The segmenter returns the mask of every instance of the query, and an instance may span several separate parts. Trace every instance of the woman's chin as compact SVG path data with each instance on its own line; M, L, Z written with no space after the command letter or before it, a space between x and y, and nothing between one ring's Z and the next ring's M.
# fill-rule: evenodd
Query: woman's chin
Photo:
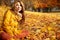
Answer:
M17 10L20 11L22 10Z

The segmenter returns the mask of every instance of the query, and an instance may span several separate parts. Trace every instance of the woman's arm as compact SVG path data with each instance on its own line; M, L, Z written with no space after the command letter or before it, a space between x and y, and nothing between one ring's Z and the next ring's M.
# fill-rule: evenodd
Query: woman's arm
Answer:
M4 26L7 26L11 24L9 24L10 22L11 14L9 9L5 14L4 17L4 23L3 21Z
M10 10L8 10L5 15L4 17L3 26L3 31L4 31L12 35L13 35L13 33L11 29L10 22L11 14Z

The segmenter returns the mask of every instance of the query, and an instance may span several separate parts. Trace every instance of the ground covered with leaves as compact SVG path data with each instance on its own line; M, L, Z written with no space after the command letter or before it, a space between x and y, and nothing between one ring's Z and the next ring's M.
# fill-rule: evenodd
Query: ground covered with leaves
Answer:
M22 40L60 40L60 14L58 13L43 13L33 12L25 11L25 24L23 24L21 28L24 29L28 30L29 32L29 36L26 37ZM0 26L1 26L3 18L4 13L8 8L7 7L3 8L5 7L0 7Z

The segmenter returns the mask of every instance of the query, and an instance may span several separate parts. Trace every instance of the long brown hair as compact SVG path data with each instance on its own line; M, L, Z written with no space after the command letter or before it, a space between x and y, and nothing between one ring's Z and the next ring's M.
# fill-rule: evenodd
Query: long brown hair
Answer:
M25 21L25 17L24 12L25 8L23 2L19 0L17 0L13 3L12 8L13 12L14 10L14 4L18 2L22 5L19 5L23 8L22 9L19 13L23 14L22 15L22 19L20 20L20 24L24 23Z

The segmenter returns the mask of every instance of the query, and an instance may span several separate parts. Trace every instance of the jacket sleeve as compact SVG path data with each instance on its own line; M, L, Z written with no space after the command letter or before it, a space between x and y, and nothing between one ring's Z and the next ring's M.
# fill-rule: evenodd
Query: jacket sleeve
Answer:
M12 35L13 35L13 33L11 29L10 22L11 14L10 10L8 11L7 12L4 18L4 22L2 23L4 23L3 27L4 29L3 30Z
M4 17L4 26L7 26L11 24L9 24L10 22L11 15L10 11L7 11Z

